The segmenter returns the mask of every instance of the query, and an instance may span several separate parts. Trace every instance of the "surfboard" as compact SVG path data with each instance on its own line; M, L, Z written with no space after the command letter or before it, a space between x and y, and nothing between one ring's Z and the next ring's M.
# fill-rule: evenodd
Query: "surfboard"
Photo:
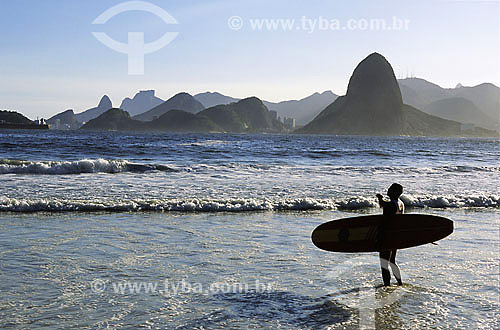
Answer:
M391 216L377 215L361 216L336 220L324 223L315 228L311 236L314 245L323 250L334 252L370 252L383 251L408 248L435 242L448 236L453 232L453 221L444 217L421 214L404 214Z

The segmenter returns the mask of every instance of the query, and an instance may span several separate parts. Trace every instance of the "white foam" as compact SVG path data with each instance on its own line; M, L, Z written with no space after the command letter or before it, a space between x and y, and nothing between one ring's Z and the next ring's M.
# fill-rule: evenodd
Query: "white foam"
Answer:
M455 195L435 196L430 195L419 196L403 195L401 198L404 203L407 207L419 207L442 208L456 208L479 207L500 207L500 196L490 195L489 196L485 195L459 196Z
M373 198L355 197L344 200L304 198L300 199L283 199L277 200L261 199L231 199L223 200L201 199L168 199L148 200L144 199L126 200L108 200L104 199L84 200L44 199L19 199L0 197L0 212L88 212L94 211L127 212L152 211L167 212L171 211L184 212L230 212L312 210L356 210L377 207L377 202ZM406 195L402 198L407 208L450 208L489 207L500 208L500 196L484 196L480 195L474 196L410 196Z
M180 146L205 146L224 145L230 144L232 143L231 141L217 140L204 140L206 141L187 142L177 144Z
M169 171L175 171L174 169L164 165L135 164L125 160L85 159L74 161L30 161L18 160L0 159L0 174L32 174L55 175L91 173L110 173L133 172L142 172L150 170Z
M191 167L175 168L170 166L158 164L140 164L122 159L100 159L84 159L72 161L45 161L0 159L0 174L24 174L59 175L90 173L113 173L159 171L168 172L189 171L193 170L214 172L219 171L235 171L242 170L254 172L269 171L273 172L287 170L316 174L319 173L344 175L346 172L365 173L371 174L380 172L394 174L413 174L417 173L421 175L461 172L500 172L500 167L492 166L487 167L473 166L449 166L427 167L420 168L412 167L360 166L362 167L350 166L330 166L320 169L315 167L303 166L296 167L292 165L287 169L285 164L261 164L232 162L217 164L204 163L196 164L192 164ZM224 141L210 141L216 143L221 143Z

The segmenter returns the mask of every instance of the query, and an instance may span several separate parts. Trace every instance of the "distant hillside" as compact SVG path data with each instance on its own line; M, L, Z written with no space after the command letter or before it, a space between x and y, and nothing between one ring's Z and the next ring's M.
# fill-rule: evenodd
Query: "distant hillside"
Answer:
M404 135L419 136L457 136L461 135L461 125L459 122L448 120L425 113L409 105L403 104L403 127L402 131Z
M465 118L472 118L479 117L474 121L468 121L474 123L479 123L485 127L492 129L500 129L500 88L492 84L486 83L471 87L465 87L459 84L454 88L444 88L420 78L407 78L398 80L401 90L404 103L408 104L425 111L429 110L435 113L446 114L446 118L452 119L456 121L461 121ZM463 101L457 101L457 98L471 102L473 106ZM437 109L437 106L442 106L446 108ZM490 120L486 121L485 115ZM457 107L452 110L453 105ZM447 99L449 101L442 101Z
M51 128L64 129L78 129L81 125L81 124L77 119L77 118L72 109L69 109L50 118L47 121L48 124L51 125ZM54 127L58 124L59 122L59 127Z
M405 104L403 108L405 120L405 126L404 130L406 135L419 136L459 136L482 137L499 137L498 132L480 127L468 128L464 128L461 123L430 115L411 106Z
M131 118L128 112L118 109L111 109L98 117L90 121L80 128L84 130L108 130L131 131L158 131L181 132L228 132L241 133L280 132L284 131L283 124L272 117L270 112L258 98L252 97L227 105L220 105L207 109L195 114L180 110L170 110L161 116L150 121L141 121Z
M301 129L297 130L298 133L372 135L414 135L433 136L488 135L497 136L495 132L482 129L466 132L462 130L462 126L459 122L448 120L427 114L411 106L404 104L400 89L391 66L383 56L374 52L358 64L350 79L346 95L338 98L324 110L312 121ZM420 86L421 90L427 91L428 100L436 98L438 94L439 86L425 83L419 80L414 80L412 87Z
M39 124L36 122L32 121L20 113L16 112L17 111L0 110L0 129L48 129L48 126L44 124Z
M471 123L478 126L489 127L494 121L477 108L473 102L461 97L452 97L432 102L422 109L427 113L446 119L458 121L462 123Z
M107 111L96 118L92 119L81 127L82 130L93 130L100 131L102 130L107 131L111 130L120 131L142 131L147 129L147 126L142 121L135 120L130 117L129 113L121 109L116 108L112 108Z
M276 111L280 117L288 117L295 118L297 125L304 125L309 122L329 104L335 100L338 96L329 90L322 93L315 93L302 99L296 100L288 100L275 103L276 102L263 101L264 105L270 110ZM217 92L206 92L193 96L207 108L219 105L225 105L239 101L239 99L224 95Z
M144 121L150 121L159 117L166 113L170 110L181 110L192 113L196 113L204 109L204 106L192 96L189 93L182 92L175 95L163 103L159 105L144 113L132 117L137 120Z
M6 123L17 124L26 124L24 125L34 124L32 120L29 119L20 113L16 112L17 111L0 110L0 122Z
M475 104L481 111L489 117L496 121L500 121L500 88L490 83L485 83L472 87L461 87L449 90L454 97L461 97L469 100Z
M284 130L283 124L277 120L273 118L270 112L261 100L255 97L250 97L231 104L223 105L219 105L203 110L198 114L208 118L225 131L230 132L280 132Z
M143 90L145 91L140 91L131 99L127 97L121 102L120 108L128 112L132 116L138 115L143 113L163 103L163 100L155 96L155 90Z
M195 99L202 103L205 108L209 108L218 105L223 105L239 101L240 99L235 98L228 96L222 94L217 92L204 92L206 93L201 93L194 95Z
M446 90L438 85L419 78L407 78L398 80L399 85L407 87L401 90L403 97L403 101L406 102L406 93L410 92L415 99L410 101L413 103L418 103L416 104L407 103L410 105L421 108L426 105L438 100L446 98L450 96Z
M97 107L92 108L80 113L76 114L76 116L77 120L81 123L86 122L97 117L102 114L106 111L112 108L112 103L108 96L104 95L101 99Z
M157 119L147 123L149 129L158 131L181 132L222 132L223 130L208 118L204 116L190 113L180 110L171 110L166 113Z
M295 118L297 125L304 125L308 123L322 111L327 106L333 102L338 96L331 91L325 91L322 93L315 93L309 96L299 100L294 100L284 101L276 103L263 101L269 110L276 110L280 116Z

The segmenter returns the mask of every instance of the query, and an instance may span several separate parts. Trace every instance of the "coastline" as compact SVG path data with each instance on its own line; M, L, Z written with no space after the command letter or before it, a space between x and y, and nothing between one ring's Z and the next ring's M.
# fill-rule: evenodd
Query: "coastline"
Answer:
M45 124L26 124L6 123L0 123L0 129L7 129L16 130L20 129L25 130L48 130L49 126Z

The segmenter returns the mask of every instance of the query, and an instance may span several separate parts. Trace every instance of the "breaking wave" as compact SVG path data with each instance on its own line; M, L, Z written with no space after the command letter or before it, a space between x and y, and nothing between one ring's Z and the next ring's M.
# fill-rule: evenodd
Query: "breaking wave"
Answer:
M305 198L299 199L265 200L253 199L238 199L218 200L200 199L178 200L174 199L144 200L137 199L133 200L109 200L105 199L87 200L41 199L16 199L0 197L0 212L92 212L96 211L117 212L139 212L143 211L170 212L240 212L263 211L296 211L319 210L358 210L378 207L374 199L362 197L356 197L342 200ZM500 196L488 196L484 195L470 196L407 196L401 197L407 208L500 208Z
M87 159L72 161L32 161L18 160L0 159L0 174L31 174L54 175L93 173L108 173L139 172L154 171L173 172L177 169L164 165L148 164L138 164L132 163L126 160Z
M168 172L174 172L199 170L203 171L232 170L267 171L282 170L283 164L268 164L231 162L214 164L205 164L201 163L187 167L157 164L148 164L134 163L130 161L121 159L84 159L72 161L39 161L0 159L0 174L18 174L59 175L90 173L109 173L113 174L130 172L141 173L153 171ZM500 167L494 166L445 166L431 167L365 166L326 166L321 168L299 167L293 170L301 170L309 173L334 174L343 174L347 172L365 173L380 172L410 174L443 174L453 172L500 172Z

